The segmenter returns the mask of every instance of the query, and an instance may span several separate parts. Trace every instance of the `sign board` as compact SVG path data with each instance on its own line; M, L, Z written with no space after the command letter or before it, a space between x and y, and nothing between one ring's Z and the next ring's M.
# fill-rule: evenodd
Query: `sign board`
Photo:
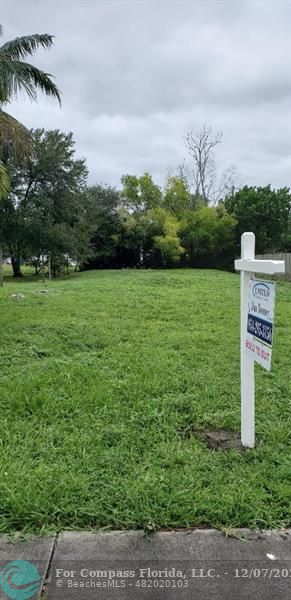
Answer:
M248 287L248 304L246 330L246 351L253 359L267 370L271 369L273 330L275 299L275 283L268 281L250 279Z
M254 448L255 444L255 399L254 360L270 371L271 365L274 310L275 296L275 285L267 281L254 280L252 273L268 274L285 273L285 261L255 259L255 235L251 232L245 232L241 237L241 259L235 260L235 269L240 271L241 285L241 439L243 447Z

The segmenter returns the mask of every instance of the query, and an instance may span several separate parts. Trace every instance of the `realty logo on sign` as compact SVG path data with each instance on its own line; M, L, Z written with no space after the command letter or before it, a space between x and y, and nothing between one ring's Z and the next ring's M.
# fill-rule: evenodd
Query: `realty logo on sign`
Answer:
M268 281L260 281L250 278L248 290L248 304L246 342L246 350L251 357L267 370L271 369L273 329L275 298L275 284Z

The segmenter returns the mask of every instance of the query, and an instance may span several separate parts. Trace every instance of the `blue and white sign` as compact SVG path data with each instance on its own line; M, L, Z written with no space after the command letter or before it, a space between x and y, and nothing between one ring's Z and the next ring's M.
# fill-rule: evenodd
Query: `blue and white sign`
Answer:
M241 440L244 447L255 448L255 403L254 360L269 371L271 367L275 295L275 285L271 282L252 279L254 273L272 275L285 272L285 261L261 259L255 259L255 235L251 232L244 232L241 237L241 259L235 260L235 269L240 271L241 285Z
M275 300L275 283L267 281L258 280L254 279L250 279L248 289L248 301L246 341L246 352L257 362L267 370L271 369L273 331Z

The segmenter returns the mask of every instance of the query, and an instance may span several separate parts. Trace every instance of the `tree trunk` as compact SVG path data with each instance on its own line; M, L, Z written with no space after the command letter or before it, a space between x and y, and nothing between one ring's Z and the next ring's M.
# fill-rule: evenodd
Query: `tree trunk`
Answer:
M23 275L21 271L20 262L20 257L18 256L12 256L11 259L12 266L13 272L13 276L16 277L23 277Z
M2 247L0 244L0 287L3 287L3 254Z
M52 269L51 260L51 256L49 256L48 261L48 277L50 281L52 278Z

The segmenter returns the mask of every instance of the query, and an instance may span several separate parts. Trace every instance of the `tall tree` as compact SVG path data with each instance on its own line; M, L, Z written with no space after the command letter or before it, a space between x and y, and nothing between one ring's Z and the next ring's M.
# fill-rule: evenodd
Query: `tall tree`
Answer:
M0 142L1 147L8 145L15 150L16 146L21 146L26 150L29 145L29 135L27 131L17 120L13 118L7 113L3 111L3 105L7 104L17 96L19 92L24 92L31 100L36 101L37 97L37 91L41 91L47 95L57 99L61 103L60 93L56 85L53 81L51 75L37 68L25 60L28 56L32 56L36 52L38 48L50 48L53 43L53 36L46 34L33 34L35 35L24 36L16 38L1 45L0 50ZM2 26L0 26L0 36L3 33Z
M232 187L236 182L238 175L236 166L233 164L226 168L218 180L217 175L215 156L215 148L222 143L223 137L222 132L213 132L212 128L204 124L201 129L197 131L191 130L186 136L186 147L192 158L192 163L190 171L194 186L194 192L197 200L201 199L206 206L210 204L214 205L229 193ZM185 165L181 165L182 173L185 173Z
M256 236L256 248L258 253L271 252L276 251L285 250L290 230L291 200L291 193L289 188L273 189L272 190L270 185L263 187L251 187L245 186L241 189L229 195L225 200L225 206L228 212L236 217L237 221L237 244L239 248L241 234L245 231L253 231Z
M0 50L0 192L2 196L8 193L9 185L6 167L7 156L11 155L25 157L32 153L32 144L31 137L27 129L13 117L3 110L3 106L7 104L17 96L19 92L24 92L31 100L36 101L38 90L56 99L61 103L59 90L49 74L26 62L26 58L33 55L38 48L50 48L53 43L53 36L46 34L34 34L34 35L18 37L1 45ZM0 238L1 262L0 268L2 271L2 241ZM0 37L3 32L2 25L0 25Z
M2 221L2 229L5 243L11 257L14 276L21 276L20 261L21 257L47 255L52 256L52 269L59 263L60 259L65 253L70 254L73 246L76 254L76 228L80 227L85 218L85 208L83 204L83 192L86 186L87 170L84 159L76 159L72 133L63 133L58 130L48 131L40 129L33 132L34 154L24 165L10 158L8 165L9 172L11 179L11 191L1 211ZM82 245L84 240L82 236Z
M216 169L214 155L214 150L216 146L222 142L222 133L220 132L213 133L212 128L204 124L201 129L197 131L191 130L186 137L186 146L193 160L192 171L193 176L195 193L197 197L202 197L206 206L209 203L215 183L216 173Z

